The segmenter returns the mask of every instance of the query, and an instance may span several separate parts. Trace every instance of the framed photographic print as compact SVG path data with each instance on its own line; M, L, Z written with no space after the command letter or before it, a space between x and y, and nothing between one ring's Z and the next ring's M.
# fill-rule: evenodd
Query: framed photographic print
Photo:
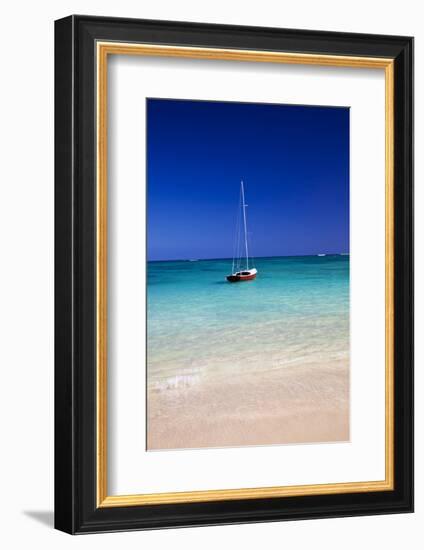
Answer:
M125 530L405 512L413 511L413 217L412 206L413 172L413 38L403 37L76 16L56 21L55 32L55 400L55 528L74 534Z

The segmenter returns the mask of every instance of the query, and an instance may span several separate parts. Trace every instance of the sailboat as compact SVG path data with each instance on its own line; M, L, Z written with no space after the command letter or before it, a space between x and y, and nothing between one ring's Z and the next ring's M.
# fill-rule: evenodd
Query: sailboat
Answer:
M236 282L247 281L255 279L257 274L257 269L253 267L249 268L249 260L248 239L247 226L246 209L247 205L245 201L244 185L242 180L241 183L241 189L240 193L241 203L241 207L243 218L244 247L245 261L245 268L241 269L242 259L241 254L239 254L240 246L242 242L241 238L240 217L238 220L236 235L235 244L231 274L226 277L227 281L232 282Z

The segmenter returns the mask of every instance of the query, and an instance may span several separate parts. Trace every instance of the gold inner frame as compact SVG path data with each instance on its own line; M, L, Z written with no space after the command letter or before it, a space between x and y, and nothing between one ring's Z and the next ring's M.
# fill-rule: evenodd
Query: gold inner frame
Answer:
M98 41L96 45L97 63L97 230L97 345L97 507L111 507L263 498L383 491L394 489L394 263L394 140L393 136L394 118L394 60L389 58L378 58L226 49L172 46ZM375 481L248 488L165 493L138 494L109 496L107 490L107 63L109 55L134 55L258 62L381 69L385 71L385 268L385 461L385 480Z

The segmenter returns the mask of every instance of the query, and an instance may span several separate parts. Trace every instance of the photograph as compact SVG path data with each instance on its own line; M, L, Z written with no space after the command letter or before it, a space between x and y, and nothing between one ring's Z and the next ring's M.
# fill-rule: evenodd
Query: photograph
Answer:
M9 207L8 235L21 233L22 242L5 257L24 260L10 271L21 296L29 265L40 266L41 242L47 242L50 276L35 269L34 295L41 307L30 307L5 285L12 307L7 326L17 319L18 338L10 341L10 365L28 364L29 380L23 385L22 368L12 368L34 415L29 436L11 458L44 446L54 459L41 452L32 469L40 489L15 512L6 498L5 523L28 539L48 520L52 536L110 533L112 538L134 537L163 538L163 544L196 548L230 546L239 546L248 523L252 548L264 543L264 522L281 523L289 546L331 550L331 540L361 545L359 521L388 549L414 545L421 517L401 517L414 511L414 34L423 35L407 8L381 18L381 9L350 10L348 19L329 6L311 10L297 4L250 14L245 3L210 15L172 4L141 14L140 7L107 15L100 3L95 15L54 14L54 44L44 62L16 63L9 72L24 91L33 73L51 89L33 86L31 102L19 102L26 115L17 118L12 99L6 102L12 125L7 140L16 137L18 157L29 152L28 163L12 158L8 188L16 194L17 208ZM42 32L44 13L37 5L37 14L18 19L30 40L51 43L52 33ZM51 347L54 374L34 363L34 351L40 344ZM28 407L22 407L18 429L12 428L15 443L28 425ZM8 391L4 417L16 409L16 392ZM34 310L29 341L20 326ZM13 486L13 465L5 466L17 502L22 496ZM38 135L26 149L22 139L35 128ZM52 191L45 174L54 180L54 242ZM28 59L28 39L17 45ZM40 183L32 175L36 166L43 168ZM40 121L28 125L30 109ZM54 324L54 337L40 333ZM191 547L185 538L198 532ZM41 216L37 203L50 212ZM52 472L51 484L41 472Z
M349 189L350 107L157 98L146 98L147 329L147 451L274 445L334 443L350 441L350 414Z

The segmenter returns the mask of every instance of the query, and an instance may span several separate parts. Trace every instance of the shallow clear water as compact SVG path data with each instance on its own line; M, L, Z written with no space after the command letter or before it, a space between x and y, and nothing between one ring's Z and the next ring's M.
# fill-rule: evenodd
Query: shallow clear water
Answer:
M313 256L261 258L255 260L258 275L255 281L228 283L224 277L231 272L232 260L170 261L148 263L148 389L159 391L205 383L225 377L284 368L288 365L310 365L348 359L349 351L349 255L329 255L323 257Z

